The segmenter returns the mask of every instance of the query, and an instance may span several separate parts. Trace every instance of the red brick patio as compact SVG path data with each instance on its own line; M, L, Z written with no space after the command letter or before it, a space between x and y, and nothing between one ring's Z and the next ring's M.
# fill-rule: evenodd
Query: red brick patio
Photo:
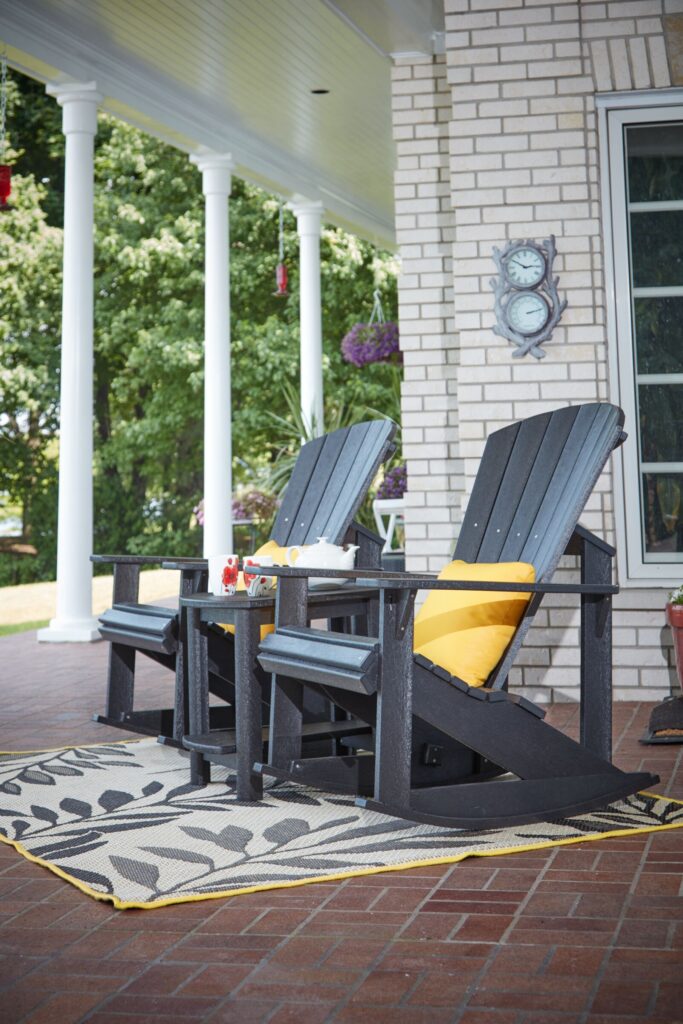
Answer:
M185 1024L189 1021L285 1024L292 1022L462 1024L673 1024L683 1022L683 833L676 831L427 868L147 911L117 911L93 900L5 846L0 846L0 1019L3 1023L64 1024L85 1020L97 1024ZM0 746L8 751L123 738L124 734L92 723L89 714L103 705L106 645L37 645L32 633L0 639L2 702ZM683 800L682 746L642 747L637 742L650 713L647 704L619 704L615 712L615 759L622 768L656 770L663 780L658 790ZM139 691L151 705L170 690L170 675L146 662ZM574 706L555 706L548 717L555 724L572 731L578 718Z

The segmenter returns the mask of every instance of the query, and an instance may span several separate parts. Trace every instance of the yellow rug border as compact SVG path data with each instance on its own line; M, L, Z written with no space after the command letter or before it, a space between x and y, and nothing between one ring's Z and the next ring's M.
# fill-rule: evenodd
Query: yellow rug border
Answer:
M76 744L64 744L60 746L52 748L43 748L15 751L10 751L0 750L0 757L17 757L34 754L48 753L94 747L110 746L141 742L141 741L155 739L153 736L142 735L138 735L133 737L119 740L99 741Z
M678 823L616 830L555 840L542 840L536 843L499 849L465 852L451 856L427 859L373 868L367 868L291 881L245 887L240 889L203 894L181 896L150 902L129 901L121 900L116 896L98 892L53 864L33 855L17 841L0 835L0 842L15 849L24 858L47 869L95 900L111 903L116 910L152 910L164 907L208 900L223 899L259 892L289 888L296 888L311 884L335 882L347 879L425 867L457 863L470 857L490 857L541 850L559 846L572 845L604 839L660 832L683 828L683 821ZM643 790L638 795L663 800L682 806L683 801Z
M202 894L182 896L150 902L129 901L121 900L116 896L98 892L51 863L33 855L19 842L0 835L0 843L11 847L27 860L45 868L95 900L112 904L115 909L152 910L168 906L219 899L228 899L235 896L280 889L301 887L305 885L341 881L348 878L361 877L422 867L457 863L470 857L491 857L526 852L611 838L660 832L683 828L683 821L679 823L616 830L555 840L544 840L526 845L490 850L466 852L447 857L434 858L372 868L367 868L291 881L245 887L241 889ZM136 736L129 739L70 745L26 751L0 751L0 756L20 756L37 753L50 753L55 751L126 744L152 739L148 736ZM641 790L637 795L656 799L683 806L683 801L668 796Z

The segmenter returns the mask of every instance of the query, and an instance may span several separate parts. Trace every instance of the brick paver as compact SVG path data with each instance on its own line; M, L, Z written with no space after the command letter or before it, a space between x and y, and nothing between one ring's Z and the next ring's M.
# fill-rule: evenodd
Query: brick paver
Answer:
M681 879L683 835L669 832L441 866L147 911L117 911L93 900L7 848L0 847L0 1015L3 1024L76 1024L191 1024L202 1020L214 1024L404 1024L683 1024L683 919ZM107 651L105 645L37 645L31 634L0 639L2 700L1 749L28 749L123 738L125 734L91 723L91 712L102 708ZM646 747L637 744L651 710L645 704L621 704L615 712L615 760L623 768L657 771L663 779L659 791L683 800L682 746ZM137 696L150 707L170 696L170 674L141 658ZM576 728L576 708L559 705L548 718L570 731Z

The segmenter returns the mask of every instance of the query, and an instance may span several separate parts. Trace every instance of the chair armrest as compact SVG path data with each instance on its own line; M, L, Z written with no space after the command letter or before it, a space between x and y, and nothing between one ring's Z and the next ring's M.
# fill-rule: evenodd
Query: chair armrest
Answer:
M128 555L92 554L90 557L90 561L96 564L129 565L155 565L168 560L165 556Z
M164 556L124 555L95 555L89 557L94 564L113 565L113 582L112 605L123 603L137 604L139 600L139 585L140 571L143 567L159 565L166 569L173 569L181 571L180 595L191 592L196 589L201 589L202 582L201 578L193 575L193 571L205 569L207 564L203 559L186 558L188 559L169 558Z
M337 570L272 566L268 568L268 574L293 578L333 577L354 580L362 580L365 584L381 589L419 590L424 589L486 591L530 593L597 594L616 594L620 590L615 584L604 585L549 583L514 583L495 581L449 580L439 580L436 576L430 575L359 569L347 570Z

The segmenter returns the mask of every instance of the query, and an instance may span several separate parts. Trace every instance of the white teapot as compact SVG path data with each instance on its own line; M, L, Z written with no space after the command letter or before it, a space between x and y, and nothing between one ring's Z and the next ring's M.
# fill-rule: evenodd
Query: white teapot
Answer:
M316 544L307 546L294 545L288 548L286 554L286 562L292 566L320 569L343 570L349 570L354 567L355 557L358 545L337 546L328 542L326 537L319 537ZM309 585L314 586L324 586L343 585L347 580L334 577L328 578L310 578Z

